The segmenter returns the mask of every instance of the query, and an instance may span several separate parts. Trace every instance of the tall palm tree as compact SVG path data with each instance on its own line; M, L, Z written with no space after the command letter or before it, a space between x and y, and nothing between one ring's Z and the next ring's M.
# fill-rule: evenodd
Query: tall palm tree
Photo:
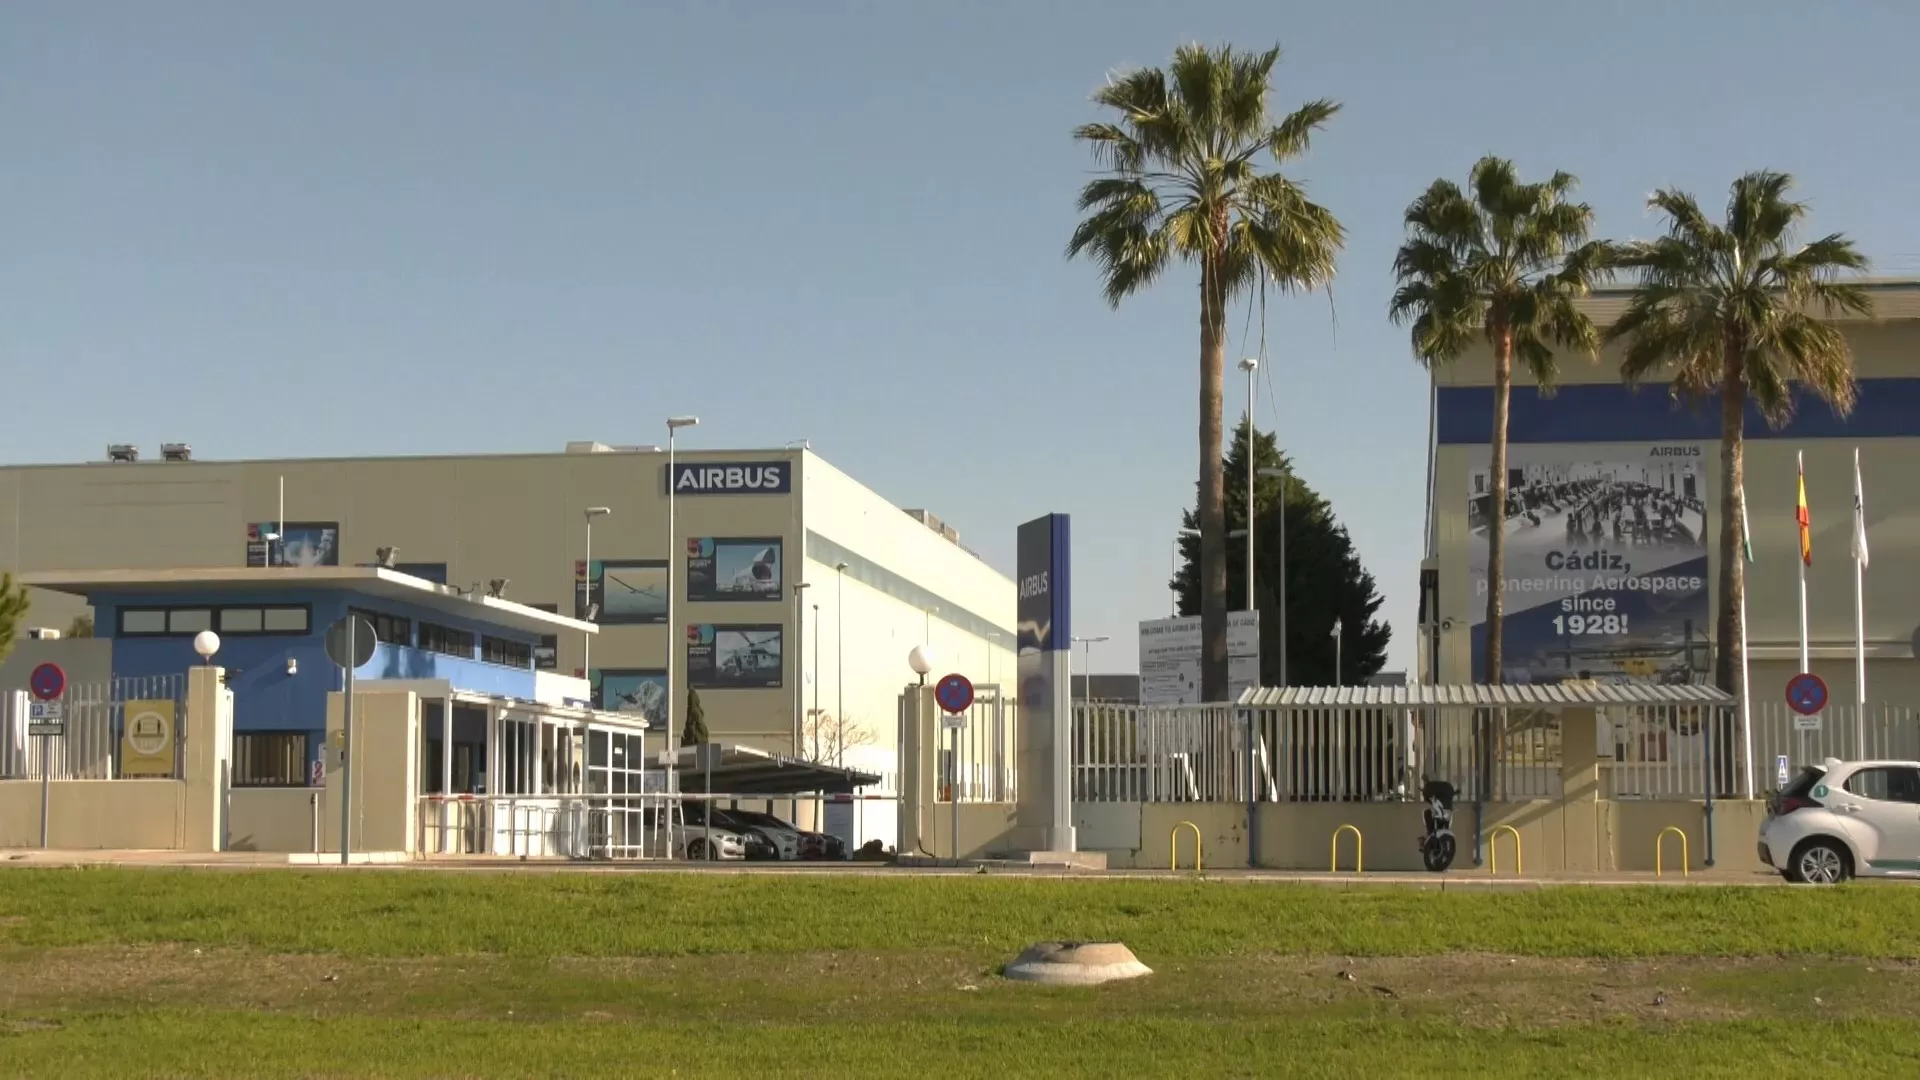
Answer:
M1773 428L1783 426L1794 414L1796 383L1845 416L1857 395L1851 353L1844 335L1826 319L1841 313L1868 314L1872 304L1866 291L1839 277L1864 271L1869 262L1844 235L1835 233L1799 246L1794 239L1809 207L1788 197L1794 181L1786 174L1758 170L1738 178L1731 187L1724 226L1709 221L1691 194L1662 189L1647 202L1667 219L1665 236L1623 245L1617 265L1637 273L1637 285L1625 313L1606 331L1606 340L1626 345L1620 373L1630 385L1665 371L1677 396L1696 399L1718 394L1721 408L1721 463L1716 683L1731 694L1742 693L1740 659L1745 650L1739 615L1744 603L1743 523L1744 419L1750 402Z
M1111 78L1092 100L1117 114L1116 120L1082 125L1074 137L1090 146L1103 174L1086 184L1078 200L1082 219L1067 245L1068 258L1088 255L1102 272L1106 300L1113 306L1156 281L1175 258L1200 270L1200 389L1199 468L1202 587L1203 699L1221 701L1227 690L1225 540L1222 461L1222 400L1227 308L1233 297L1269 283L1282 291L1311 290L1331 282L1345 231L1330 211L1308 199L1303 187L1276 171L1262 171L1263 158L1279 166L1307 152L1311 136L1340 109L1333 101L1313 100L1274 124L1268 110L1269 76L1281 53L1277 46L1259 54L1193 44L1178 47L1168 68L1135 70Z
M1556 346L1596 357L1600 333L1574 303L1608 272L1610 245L1588 239L1594 217L1588 205L1571 201L1578 180L1562 171L1539 183L1521 183L1511 162L1488 155L1472 166L1467 192L1446 179L1437 180L1405 210L1406 240L1393 263L1398 285L1389 309L1395 323L1410 324L1414 358L1430 369L1452 363L1482 338L1494 354L1484 681L1501 683L1508 419L1513 363L1520 360L1543 390L1550 390L1557 376Z

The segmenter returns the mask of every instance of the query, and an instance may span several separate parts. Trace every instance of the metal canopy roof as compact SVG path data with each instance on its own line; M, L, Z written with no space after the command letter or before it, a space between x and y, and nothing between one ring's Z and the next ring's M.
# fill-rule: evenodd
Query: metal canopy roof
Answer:
M880 783L877 775L780 756L749 747L727 744L707 743L662 753L675 758L681 792L781 796L817 793L852 794L859 788Z
M1704 706L1733 704L1734 698L1714 686L1647 684L1604 684L1577 681L1548 685L1507 684L1497 685L1433 685L1249 688L1237 699L1240 706L1291 708L1463 706L1500 707Z
M90 598L97 593L160 595L198 590L253 593L303 589L342 590L420 605L427 609L536 634L547 634L559 629L597 634L599 626L502 599L466 595L459 590L386 568L357 566L350 567L194 568L153 570L111 569L84 571L43 571L18 575L23 585Z

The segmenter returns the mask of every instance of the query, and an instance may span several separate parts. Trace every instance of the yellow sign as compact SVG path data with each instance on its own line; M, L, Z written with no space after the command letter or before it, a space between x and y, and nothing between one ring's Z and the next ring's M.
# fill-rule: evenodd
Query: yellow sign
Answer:
M170 700L128 700L124 706L124 725L121 751L121 776L173 776L175 769L175 703Z

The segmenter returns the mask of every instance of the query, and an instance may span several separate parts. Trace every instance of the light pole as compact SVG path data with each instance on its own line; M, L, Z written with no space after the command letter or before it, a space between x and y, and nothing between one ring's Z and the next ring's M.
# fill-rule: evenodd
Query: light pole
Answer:
M1256 465L1253 406L1255 395L1255 374L1259 361L1254 358L1243 358L1238 365L1247 377L1246 448L1248 453L1247 468L1247 515L1246 532L1247 550L1246 609L1251 612L1255 607L1253 566L1254 562L1255 538L1254 492Z
M1342 658L1342 622L1337 616L1333 623L1332 630L1336 652L1336 671L1335 686L1344 686Z
M587 594L583 599L581 608L576 614L586 617L582 621L593 621L594 615L591 609L592 553L592 534L595 517L610 515L611 510L608 506L588 507L584 512L585 524L585 568ZM591 645L593 636L591 632L583 632L583 677L591 683Z
M679 710L677 696L678 687L675 678L675 660L686 651L684 628L675 626L675 566L685 560L684 548L675 549L680 544L676 514L675 441L678 430L699 425L699 418L691 415L667 418L668 439L667 506L667 594L666 617L667 645L665 661L667 700L667 738L672 746L680 738L676 717Z
M835 563L836 582L836 730L844 738L844 661L843 656L844 605L843 596L844 574L849 565L846 561ZM817 648L816 644L816 666L817 662Z
M814 620L813 629L813 638L814 658L812 674L813 694L813 703L812 714L815 718L815 725L819 724L820 711L819 706L820 689L819 682L819 622L820 612L818 603L814 603L812 607Z
M794 674L801 675L806 639L804 632L804 591L810 587L810 583L801 582L793 584L795 636L801 639L799 648L794 651ZM793 749L794 754L797 758L802 754L804 697L804 679L795 685Z
M1279 522L1279 559L1278 608L1280 653L1279 658L1279 682L1282 687L1289 685L1287 674L1287 600L1286 521L1287 469L1276 467L1259 469L1259 476L1280 479L1281 490L1278 502Z
M1091 646L1096 643L1102 643L1110 640L1108 636L1076 636L1071 639L1072 643L1083 644L1084 665L1082 702L1091 702L1091 678L1092 674L1091 659Z

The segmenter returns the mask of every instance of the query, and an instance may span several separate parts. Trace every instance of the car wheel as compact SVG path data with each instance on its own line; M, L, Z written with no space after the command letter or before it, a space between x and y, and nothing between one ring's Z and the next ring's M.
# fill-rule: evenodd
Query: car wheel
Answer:
M691 847L688 854L690 859L699 860L714 860L717 856L710 841L700 841Z
M1852 872L1850 857L1843 847L1835 841L1822 838L1806 841L1796 849L1791 859L1789 875L1792 880L1802 883L1821 885L1838 884L1848 879Z

